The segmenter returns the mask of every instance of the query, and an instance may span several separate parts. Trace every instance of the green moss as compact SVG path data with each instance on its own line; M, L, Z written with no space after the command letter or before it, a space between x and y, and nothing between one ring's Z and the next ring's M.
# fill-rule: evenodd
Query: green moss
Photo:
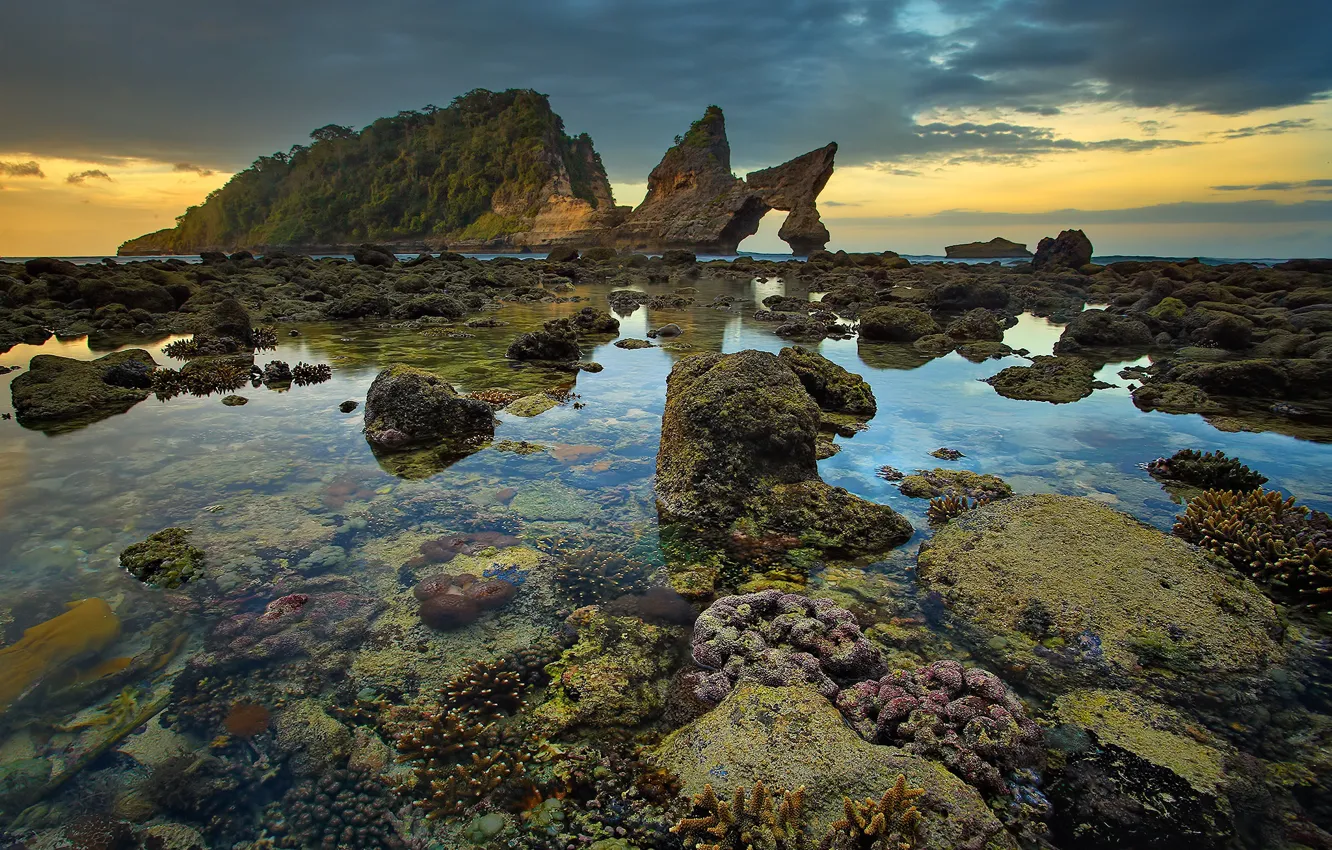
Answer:
M166 589L174 589L202 575L204 562L204 551L188 544L187 540L189 532L183 528L172 527L152 534L144 541L130 546L121 553L120 562L123 567L142 582Z
M992 385L999 394L1011 399L1041 401L1059 404L1073 402L1090 395L1094 388L1096 369L1090 362L1075 357L1061 356L1036 356L1030 366L1015 366L1006 368L985 381Z
M932 470L921 470L903 479L899 487L902 493L910 498L929 499L950 496L957 498L981 499L991 500L1013 496L1012 488L998 476L977 473L967 470L954 470L938 468Z
M1168 322L1181 322L1189 308L1183 301L1173 297L1166 297L1147 312L1150 317L1159 321Z

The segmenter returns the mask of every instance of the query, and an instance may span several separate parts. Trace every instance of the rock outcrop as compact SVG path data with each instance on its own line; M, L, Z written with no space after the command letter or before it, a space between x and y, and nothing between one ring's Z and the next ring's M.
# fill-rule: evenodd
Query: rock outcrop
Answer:
M847 552L886 551L911 537L911 524L887 506L868 502L823 482L817 472L816 443L822 416L819 405L793 370L771 353L749 350L728 355L706 354L680 360L669 375L655 485L661 517L705 529L734 530L739 526L760 532L793 535L816 547Z
M682 248L704 253L732 254L743 239L757 232L760 220L772 209L790 211L779 235L800 255L824 248L830 236L822 223L815 202L831 175L837 143L805 154L782 165L751 173L744 180L733 176L723 111L712 105L683 138L669 150L649 176L646 199L612 233L609 240L619 247L640 251L659 251Z
M483 402L460 397L451 385L436 375L409 366L393 365L382 371L372 383L365 400L365 432L367 440L378 449L399 450L443 441L472 442L494 435L494 418L490 406Z
M989 259L1012 258L1033 258L1032 254L1023 243L1017 243L998 236L987 242L975 242L945 246L946 257L952 259Z
M1039 271L1060 268L1070 268L1076 270L1090 263L1093 253L1093 245L1082 230L1067 230L1060 233L1058 237L1045 237L1040 242L1032 262L1035 269Z
M38 355L32 358L28 372L16 376L11 385L11 393L17 419L22 425L47 430L84 425L128 410L149 395L150 375L156 365L151 355L140 348L112 353L91 362L51 355Z

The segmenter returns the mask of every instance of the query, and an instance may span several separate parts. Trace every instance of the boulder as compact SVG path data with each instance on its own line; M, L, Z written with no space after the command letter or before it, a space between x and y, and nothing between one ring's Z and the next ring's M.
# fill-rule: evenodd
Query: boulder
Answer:
M1082 230L1067 230L1060 233L1058 237L1046 237L1041 240L1032 261L1033 268L1039 272L1059 268L1079 269L1092 261L1093 245Z
M358 264L386 268L394 267L397 263L396 257L391 247L369 243L363 243L353 250L353 257Z
M819 480L815 447L821 419L820 408L793 371L771 353L748 350L729 355L705 354L680 360L670 372L657 468L658 508L664 519L684 521L699 527L727 528L742 518L764 530L792 534L824 548L852 551L883 551L911 537L911 525L889 507L867 502Z
M1134 318L1109 313L1103 310L1085 310L1074 317L1065 328L1054 347L1056 353L1075 352L1085 348L1121 348L1150 345L1153 340L1152 332L1145 324Z
M60 275L70 277L78 277L81 269L73 263L55 258L44 257L27 260L23 265L27 274L35 278L45 274Z
M206 337L231 339L245 346L250 344L253 324L247 309L235 298L226 298L213 305L204 315L200 333Z
M613 334L618 333L620 321L607 312L591 307L585 307L569 319L576 333L590 335Z
M967 512L949 522L921 547L917 571L925 590L936 592L995 670L1018 671L1037 692L1060 692L1084 682L1101 687L1134 687L1157 699L1189 699L1188 682L1212 688L1225 679L1257 673L1282 660L1282 623L1274 607L1253 584L1218 569L1190 545L1090 499L1058 495L1032 495L1005 499Z
M32 358L28 371L13 378L11 393L17 419L22 424L32 426L60 424L86 424L126 411L149 395L149 389L139 380L127 380L130 373L141 375L157 366L149 352L139 348L113 353L91 362L52 355L38 355ZM105 380L110 373L113 382Z
M371 444L384 449L400 449L446 441L472 442L493 436L495 421L490 406L481 401L460 397L451 385L436 375L409 366L393 365L382 371L372 383L366 397L364 414L366 438Z
M1011 497L1013 493L1012 488L998 476L973 472L968 470L936 468L932 470L918 470L915 474L904 477L899 486L899 491L911 498L929 499L950 496L960 499L984 499L988 501Z
M1042 401L1058 404L1073 402L1090 395L1094 388L1096 369L1094 365L1080 358L1037 355L1030 366L1011 366L984 380L994 387L999 394L1011 399Z
M862 339L874 341L912 342L922 337L940 333L942 329L927 312L909 307L884 306L872 308L861 313L859 331Z
M1004 327L1001 321L991 312L982 308L974 308L948 325L946 331L948 336L957 340L992 341L1002 341L1004 334Z
M581 356L576 329L569 319L555 319L545 322L541 330L522 334L511 343L506 353L507 358L519 360L570 361L579 359Z
M824 411L873 417L878 410L871 387L860 375L852 373L815 352L800 346L782 348L779 358L800 380L806 390Z
M735 791L761 781L771 790L804 788L804 810L815 844L844 813L843 800L879 799L902 776L926 793L915 802L923 817L916 847L922 850L1013 848L1017 846L977 792L938 763L891 747L869 744L850 729L830 702L810 687L772 687L742 681L715 709L671 734L647 757L679 778L683 794L698 795L710 784L721 799L729 799Z
M549 252L546 259L549 262L557 262L562 263L575 261L579 258L579 254L578 250L570 246L559 246Z

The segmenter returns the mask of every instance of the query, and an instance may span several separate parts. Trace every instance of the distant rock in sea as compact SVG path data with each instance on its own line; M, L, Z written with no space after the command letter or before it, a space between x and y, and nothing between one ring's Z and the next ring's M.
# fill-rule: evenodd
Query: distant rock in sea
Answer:
M1029 259L1034 256L1027 248L1025 244L1014 242L998 236L987 242L976 242L946 246L946 257L952 259L978 259L1023 258Z

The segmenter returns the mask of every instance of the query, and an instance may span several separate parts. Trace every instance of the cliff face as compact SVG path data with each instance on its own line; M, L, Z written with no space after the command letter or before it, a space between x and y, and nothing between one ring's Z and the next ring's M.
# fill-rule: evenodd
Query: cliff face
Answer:
M369 240L415 246L498 246L511 249L521 244L595 238L621 220L627 210L616 210L607 174L588 136L569 137L545 96L525 89L496 93L478 90L456 99L448 108L404 112L375 122L361 131L330 125L311 133L313 144L259 159L197 207L190 208L173 227L122 244L120 254L275 248L332 248Z
M650 176L647 197L610 236L610 243L626 249L652 251L681 248L708 253L732 254L743 239L757 232L761 218L772 209L790 211L779 235L791 245L794 253L805 254L825 246L830 236L819 215L815 200L831 176L837 145L833 143L776 167L754 172L742 180L731 174L730 153L722 110L712 105L682 139L668 151Z

